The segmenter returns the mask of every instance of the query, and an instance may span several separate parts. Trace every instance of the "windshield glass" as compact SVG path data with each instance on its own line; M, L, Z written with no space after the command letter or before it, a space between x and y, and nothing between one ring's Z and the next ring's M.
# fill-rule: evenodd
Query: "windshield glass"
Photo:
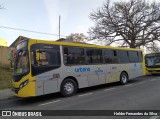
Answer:
M146 66L150 66L148 67L153 66L160 66L160 57L154 56L156 57L146 57Z
M17 52L19 53L15 56L17 56L15 63L14 74L21 74L25 73L29 71L28 62L28 55L26 51L25 50L21 50Z

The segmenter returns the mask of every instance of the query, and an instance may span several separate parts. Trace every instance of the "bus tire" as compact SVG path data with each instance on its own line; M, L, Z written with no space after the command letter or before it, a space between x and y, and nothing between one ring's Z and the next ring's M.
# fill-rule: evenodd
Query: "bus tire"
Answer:
M61 91L60 89L61 94L65 97L68 97L74 95L77 91L77 85L75 81L71 79L67 79L63 81L61 85Z
M128 76L126 72L122 72L120 76L120 83L123 85L127 83L128 81Z

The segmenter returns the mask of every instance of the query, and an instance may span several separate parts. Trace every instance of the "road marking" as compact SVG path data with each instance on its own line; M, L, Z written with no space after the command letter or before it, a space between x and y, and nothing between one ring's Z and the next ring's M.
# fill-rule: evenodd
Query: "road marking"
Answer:
M59 102L61 100L57 100L55 101L51 101L53 102L44 103L37 106L41 106L53 103Z
M142 84L147 82L144 81L142 82L136 83L138 84Z
M107 91L115 89L116 88L109 88L107 89L103 90L106 91Z
M87 94L77 95L80 97L93 94L94 93L85 93Z
M154 116L150 117L150 119L158 119L160 117L158 116Z
M128 86L134 85L132 84L126 84L128 85L123 85L127 87Z
M151 79L153 80L149 80L151 81L155 81L157 79Z

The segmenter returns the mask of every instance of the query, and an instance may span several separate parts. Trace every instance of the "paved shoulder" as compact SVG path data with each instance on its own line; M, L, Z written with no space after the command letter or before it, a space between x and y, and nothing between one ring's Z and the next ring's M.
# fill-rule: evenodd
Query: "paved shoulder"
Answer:
M0 100L2 100L12 98L14 97L12 93L11 89L3 89L5 90L0 90Z

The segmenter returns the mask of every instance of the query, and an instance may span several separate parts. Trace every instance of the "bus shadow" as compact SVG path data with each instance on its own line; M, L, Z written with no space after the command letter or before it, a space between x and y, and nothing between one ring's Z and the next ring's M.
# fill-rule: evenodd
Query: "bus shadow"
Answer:
M38 103L53 100L51 101L55 100L58 100L63 98L67 98L65 97L64 97L59 93L51 93L53 94L49 94L40 96L33 97L23 98L17 98L16 102L17 102L18 105L27 105L34 104ZM104 84L96 86L89 87L83 88L78 90L76 94L73 96L72 97L86 93L95 92L93 91L98 91L110 88L114 88L123 86L125 85L121 85L120 82L113 82L115 83ZM128 84L132 84L140 82L146 79L146 77L141 77L144 79L140 80L138 79L140 78L136 78L134 79L129 81L126 85Z
M160 75L160 74L151 74L146 76L155 77L159 77Z
M48 94L40 96L33 97L21 98L17 98L16 103L16 104L21 105L27 106L28 105L37 104L38 103L47 101L52 100L58 100L58 99L63 97L59 94L61 93L51 93L53 94Z
M53 94L49 94L40 96L33 97L23 98L16 98L15 102L16 102L17 105L23 105L25 106L39 103L47 101L51 101L55 100L64 99L68 97L64 97L59 93L51 93ZM115 82L115 83L104 84L102 85L94 86L85 88L79 89L75 95L71 97L74 97L78 95L80 95L85 93L94 92L92 91L97 91L101 90L106 89L106 87L108 88L113 87L120 86L120 83L119 82Z

